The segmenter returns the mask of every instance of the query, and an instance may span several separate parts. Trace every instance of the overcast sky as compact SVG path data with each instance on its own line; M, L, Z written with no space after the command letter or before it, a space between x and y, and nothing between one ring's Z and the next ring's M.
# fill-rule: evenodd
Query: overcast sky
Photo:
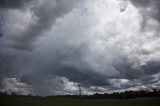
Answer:
M148 89L156 88L160 87L160 8L160 0L0 0L0 91L9 93L14 92L21 94L47 95L68 94L78 94L78 85L81 85L83 94L91 94L97 92L101 93L108 92L131 90Z

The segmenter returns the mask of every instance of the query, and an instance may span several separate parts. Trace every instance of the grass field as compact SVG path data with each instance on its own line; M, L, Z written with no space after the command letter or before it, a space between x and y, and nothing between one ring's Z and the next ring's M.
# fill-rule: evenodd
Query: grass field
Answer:
M83 99L83 100L71 98L59 97L0 97L0 106L160 106L160 98L145 98L127 99Z

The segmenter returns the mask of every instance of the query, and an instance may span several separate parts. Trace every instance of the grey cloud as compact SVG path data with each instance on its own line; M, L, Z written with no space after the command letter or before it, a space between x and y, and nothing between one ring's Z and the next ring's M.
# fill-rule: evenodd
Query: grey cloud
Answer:
M31 0L13 0L15 1L11 0L1 0L0 3L0 8L7 9L14 9L22 7L28 2L33 1Z
M1 18L0 20L0 37L4 36L3 35L2 25L3 25L1 21Z
M143 20L142 24L144 27L146 23L149 17L150 18L151 18L158 21L159 23L160 21L160 14L159 16L160 12L160 9L159 4L160 6L160 1L158 0L131 0L131 1L135 7L136 6L139 10L140 12L143 16Z
M77 93L77 84L80 84L85 93L106 92L117 90L138 89L145 87L153 88L158 86L158 79L155 75L160 72L159 61L159 56L158 46L158 38L154 39L149 38L147 32L153 33L148 30L145 32L139 32L139 26L140 22L138 18L142 15L158 20L158 16L142 14L138 14L136 10L128 4L124 4L124 7L120 7L115 2L119 1L89 1L83 2L64 0L38 0L24 10L23 11L19 8L15 10L10 10L2 17L8 17L13 15L12 19L4 20L10 27L6 27L4 34L0 39L0 79L1 81L6 78L16 78L20 79L19 81L14 79L14 82L20 82L32 86L32 93L41 95ZM147 12L147 14L153 11L148 11L144 9L151 6L151 10L157 6L151 1L147 2L136 0L138 1L131 1L140 11L142 10ZM116 15L109 12L102 11L104 8L107 11L113 11L117 12ZM111 3L109 7L102 2ZM15 23L13 19L17 19ZM145 49L141 47L145 45ZM30 51L25 50L30 48ZM21 16L16 17L17 14ZM9 33L6 31L12 31ZM151 45L148 45L148 41ZM5 45L6 43L10 45ZM153 30L155 30L154 26Z
M35 2L38 4L34 4L34 5L31 9L31 11L36 19L36 22L32 24L30 24L22 34L18 37L12 40L15 41L15 48L24 49L29 49L32 42L33 41L38 37L44 34L45 32L43 31L46 31L50 29L53 25L57 18L61 17L66 13L68 12L73 8L74 4L75 1L70 2L65 0L44 0L46 1Z
M150 61L145 64L146 65L141 65L135 68L133 68L133 63L132 63L128 61L130 59L123 59L123 63L121 60L121 63L116 63L115 61L115 65L113 64L116 70L120 72L120 73L119 77L124 78L131 79L135 79L140 78L144 76L151 75L159 72L160 70L160 65L159 67L160 62L158 61Z
M16 53L15 50L8 48L4 47L0 47L0 51L1 49L0 54L0 80L2 80L5 76L9 76L8 77L13 75L12 70L11 72L13 64L16 57Z
M160 70L160 65L159 67L160 62L158 61L151 61L147 62L147 64L141 67L143 71L144 69L146 73L147 74L149 74L147 75L158 73Z

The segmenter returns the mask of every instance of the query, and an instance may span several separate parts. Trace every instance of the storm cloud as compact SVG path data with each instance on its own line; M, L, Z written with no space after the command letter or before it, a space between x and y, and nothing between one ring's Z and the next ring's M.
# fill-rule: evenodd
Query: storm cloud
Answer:
M159 80L160 78L160 51L159 26L160 26L158 0L148 0L148 3L144 0L132 0L128 1L118 0L80 0L82 1L74 0L18 0L14 1L2 0L0 4L0 51L0 79L1 83L0 87L0 91L13 92L24 94L30 93L38 95L70 94L78 94L78 85L81 85L83 94L89 94L97 92L108 92L128 90L149 89L158 88L160 84Z
M13 1L7 0L1 0L0 3L0 8L2 8L11 9L9 8L14 9L19 8L24 6L26 3L32 1L30 0L17 0Z

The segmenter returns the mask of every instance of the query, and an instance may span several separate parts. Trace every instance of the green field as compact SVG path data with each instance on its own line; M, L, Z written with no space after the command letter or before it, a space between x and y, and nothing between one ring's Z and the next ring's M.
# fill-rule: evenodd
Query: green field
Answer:
M0 106L160 106L160 98L145 98L127 99L83 99L83 100L71 98L59 97L0 97Z

